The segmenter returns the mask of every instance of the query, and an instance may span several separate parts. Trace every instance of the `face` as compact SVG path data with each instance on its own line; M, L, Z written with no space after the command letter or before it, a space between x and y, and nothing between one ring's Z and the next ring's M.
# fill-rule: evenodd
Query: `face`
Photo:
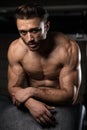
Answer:
M49 28L49 23L45 23L44 21L41 21L41 19L37 17L36 18L30 19L17 19L17 27L21 37L26 45L28 46L31 51L37 50L40 46L41 41L40 43L40 41L46 39L47 32Z

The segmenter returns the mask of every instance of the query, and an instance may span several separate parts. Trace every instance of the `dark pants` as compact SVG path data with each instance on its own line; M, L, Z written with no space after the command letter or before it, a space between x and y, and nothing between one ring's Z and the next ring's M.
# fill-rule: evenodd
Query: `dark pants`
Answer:
M80 118L79 113L80 115L80 104L78 104L74 106L62 106L56 107L56 113L55 111L54 116L56 120L55 126L49 127L43 127L36 122L30 114L29 111L22 109L20 109L13 105L9 98L5 96L0 96L0 130L78 130L79 122Z

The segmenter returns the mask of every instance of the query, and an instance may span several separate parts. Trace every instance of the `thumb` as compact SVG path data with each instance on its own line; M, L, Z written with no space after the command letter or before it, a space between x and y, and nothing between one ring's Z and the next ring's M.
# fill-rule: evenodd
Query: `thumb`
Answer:
M53 106L46 105L46 108L50 110L54 110L56 108Z
M55 107L54 106L50 106L46 105L46 107L50 112L54 114L55 113L57 112Z

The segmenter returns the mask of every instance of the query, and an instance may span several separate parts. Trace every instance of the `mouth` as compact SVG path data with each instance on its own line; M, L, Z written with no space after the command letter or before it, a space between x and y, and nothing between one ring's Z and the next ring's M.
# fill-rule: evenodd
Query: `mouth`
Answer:
M40 46L38 44L34 43L32 43L32 42L28 44L28 47L32 50L36 49Z

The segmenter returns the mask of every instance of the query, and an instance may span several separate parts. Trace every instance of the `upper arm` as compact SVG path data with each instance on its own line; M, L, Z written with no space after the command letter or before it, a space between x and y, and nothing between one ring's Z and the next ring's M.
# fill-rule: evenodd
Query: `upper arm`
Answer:
M74 103L77 98L81 82L81 63L80 65L81 60L80 51L79 47L75 44L76 45L72 45L71 49L68 51L71 51L67 53L69 53L67 60L66 58L66 62L60 73L59 81L60 83L60 88L66 91L67 95L71 98L72 98L72 99Z
M18 57L13 49L13 46L9 48L8 53L8 63L9 61L8 70L8 87L9 91L14 87L22 87L24 79L25 75L24 77L25 74L23 69L20 63L19 62L19 55Z
M20 64L16 63L12 65L10 64L9 63L8 70L8 87L12 87L17 86L15 87L22 86L23 85L24 77L24 73L23 69Z

